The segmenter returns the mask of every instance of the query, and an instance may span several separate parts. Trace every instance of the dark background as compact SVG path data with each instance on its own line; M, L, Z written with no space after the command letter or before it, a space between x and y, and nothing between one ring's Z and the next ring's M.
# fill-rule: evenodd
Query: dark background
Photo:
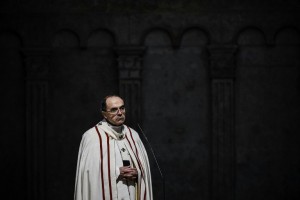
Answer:
M7 199L42 200L67 200L73 198L78 147L83 133L101 120L100 109L100 100L108 94L119 93L126 101L128 124L140 132L137 123L142 127L156 154L164 175L162 179L147 144L153 175L153 188L155 200L163 199L174 200L190 199L213 200L256 200L299 199L300 180L299 143L299 121L300 15L300 4L298 0L248 0L184 0L135 0L1 0L0 7L1 127L0 153L1 167L1 196L8 195Z

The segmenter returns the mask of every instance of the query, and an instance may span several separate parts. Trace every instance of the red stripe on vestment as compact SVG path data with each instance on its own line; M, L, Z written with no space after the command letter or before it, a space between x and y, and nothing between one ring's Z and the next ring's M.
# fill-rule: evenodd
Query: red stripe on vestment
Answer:
M146 200L146 184L145 186L145 191L144 196L144 200Z
M127 126L128 129L130 133L130 135L136 150L136 155L138 163L139 166L142 173L142 177L146 177L144 175L144 171L140 160L138 156L138 152L135 141L133 138L132 133L129 127ZM146 199L146 191L147 187L146 186L146 182L145 185L145 189L144 196L144 200ZM126 137L129 143L130 143L129 141L127 137ZM130 144L131 148L132 148L131 144Z
M138 162L138 166L136 167L140 167L139 168L142 173L142 177L143 175L143 173L139 159L137 154L136 153L134 154ZM134 149L133 149L130 141L127 136L126 134L125 137L127 140L129 144L132 151L134 152Z
M108 156L107 154L108 160L108 171L109 185L110 196L110 200L112 200L112 190L111 179L111 175L110 170L111 172L110 167L110 148L109 141L109 137L107 133L105 133L107 138L107 145L108 151L107 149L108 153Z
M129 127L127 127L130 133L131 138L134 144L137 156L138 156L138 152L135 142L133 138L132 133Z
M134 152L134 151L132 147L131 143L128 138L126 134L125 137L129 144L132 151ZM139 162L137 167L136 165L137 169L138 167L139 169L142 173L142 177L143 177L143 173L140 167L140 166ZM141 188L141 180L138 187L139 188ZM136 156L135 153L134 155ZM136 187L136 189L137 189L137 188Z
M128 138L127 139L127 135L125 135L125 137L127 140L130 146L130 147L132 150L134 152L131 144Z
M102 143L102 139L99 131L96 125L95 128L97 132L99 138L100 148L100 163L101 161L100 170L101 177L102 189L102 196L103 200L105 200L105 195L104 184L103 169L103 154Z
M141 162L138 155L138 152L135 141L133 138L132 133L129 127L127 127L130 133L130 135L136 150L136 155L139 166L141 170L142 174L144 174L143 168L142 167Z

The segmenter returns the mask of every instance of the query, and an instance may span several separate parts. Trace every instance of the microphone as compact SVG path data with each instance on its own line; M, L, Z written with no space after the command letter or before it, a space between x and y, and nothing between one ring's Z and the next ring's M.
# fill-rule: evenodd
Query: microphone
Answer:
M139 124L137 124L142 134L150 148L152 154L157 166L159 170L160 175L163 183L163 194L164 198L163 199L165 200L165 179L164 177L161 169L158 162L153 149L145 134Z

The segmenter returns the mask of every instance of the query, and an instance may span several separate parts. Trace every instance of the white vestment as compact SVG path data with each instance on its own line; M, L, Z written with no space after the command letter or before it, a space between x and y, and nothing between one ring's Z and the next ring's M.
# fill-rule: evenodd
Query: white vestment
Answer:
M151 200L153 199L150 167L148 157L145 148L136 131L124 125L124 127L121 135L119 135L111 128L107 124L104 120L83 134L79 150L77 165L74 199L77 200ZM123 166L123 160L129 160L131 167L137 168L138 173L138 177L136 181L126 181L118 179L120 173L119 168Z

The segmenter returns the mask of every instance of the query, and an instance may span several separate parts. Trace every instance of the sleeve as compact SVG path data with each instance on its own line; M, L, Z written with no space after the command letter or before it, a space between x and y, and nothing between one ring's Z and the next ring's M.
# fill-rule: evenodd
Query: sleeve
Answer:
M87 143L86 139L86 135L84 134L81 141L79 148L77 163L76 175L75 186L74 196L74 200L88 200L88 194L85 192L88 188L88 178L85 174L86 162L87 157L86 150L86 143Z
M137 132L135 131L134 131L136 135L137 139L137 143L138 147L139 148L142 155L140 155L140 157L143 167L145 171L145 187L147 188L146 190L148 191L146 200L147 199L150 200L154 199L153 198L152 186L152 182L150 166L148 155L144 145Z
M99 163L101 162L99 159L99 142L97 134L93 130L87 132L83 135L82 140L80 144L77 163L76 178L75 183L74 200L87 200L96 199L102 191L99 187Z
M100 148L99 137L97 133L95 128L92 128L84 134L81 141L79 149L77 165L75 186L74 195L74 200L87 200L104 199L101 197L105 196L105 197L109 195L109 191L107 189L108 182L107 173L105 173L108 169L105 160L107 160L107 149L106 147L107 139L102 140L102 145L103 149L101 148L102 153L103 157L103 160L101 160L100 153ZM102 165L104 162L106 164ZM103 168L100 167L103 166ZM100 170L103 169L103 171Z

